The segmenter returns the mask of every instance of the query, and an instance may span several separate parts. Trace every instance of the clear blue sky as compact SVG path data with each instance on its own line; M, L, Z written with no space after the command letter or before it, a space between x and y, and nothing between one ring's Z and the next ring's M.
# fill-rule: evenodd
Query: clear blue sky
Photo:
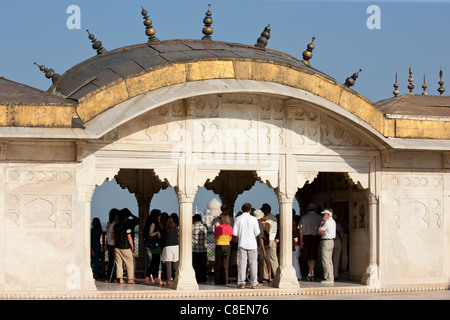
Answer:
M213 21L213 40L254 45L266 25L270 23L272 31L267 48L284 52L299 59L312 37L316 37L311 65L342 83L359 68L363 69L353 89L374 102L392 97L393 85L397 71L400 94L407 93L408 68L412 66L416 94L421 94L424 74L426 78L429 94L437 95L439 68L443 69L445 83L450 73L450 0L434 1L315 1L292 0L288 1L242 0L169 0L163 1L137 0L38 0L17 0L0 2L0 76L46 91L51 84L32 62L43 64L62 74L73 66L95 55L86 31L90 30L107 50L147 42L141 11L141 5L148 11L160 40L175 39L198 39L202 38L203 18L210 2ZM80 8L81 29L69 29L66 22L71 15L66 9L72 4ZM93 214L101 216L114 204L105 202L98 189L94 195ZM374 12L366 13L369 5L377 5L380 10L380 29L368 29L367 22ZM156 197L167 212L178 211L177 206L167 206L166 195ZM131 199L121 200L118 207L135 205L132 195ZM208 194L203 202L197 203L200 210L204 210L212 195ZM113 182L102 185L105 194L108 186L119 187ZM274 194L272 198L274 210L278 210ZM243 200L239 199L239 207Z

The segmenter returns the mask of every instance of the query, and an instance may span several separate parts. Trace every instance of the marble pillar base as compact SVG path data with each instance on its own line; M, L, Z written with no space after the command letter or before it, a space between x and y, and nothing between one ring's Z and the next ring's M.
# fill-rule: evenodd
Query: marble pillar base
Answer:
M176 273L176 275L172 287L177 290L186 291L192 291L199 290L199 286L196 280L194 269L191 267L186 266L184 268L180 266Z
M300 287L296 274L295 270L293 266L280 266L277 270L272 286L273 287L281 289L299 289Z

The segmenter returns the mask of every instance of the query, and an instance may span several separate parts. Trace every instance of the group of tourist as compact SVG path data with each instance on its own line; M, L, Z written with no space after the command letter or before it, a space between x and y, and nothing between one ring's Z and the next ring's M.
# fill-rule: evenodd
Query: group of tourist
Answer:
M215 243L215 256L214 279L216 284L229 284L229 279L228 275L232 259L235 259L238 278L237 282L239 287L243 287L248 271L250 281L253 287L257 287L257 283L266 282L271 282L278 266L277 246L278 240L278 220L271 212L271 207L266 203L259 209L255 209L248 202L242 206L242 210L237 215L233 224L228 213L228 208L226 204L221 206L222 213L218 217L217 221L213 221L213 228Z
M265 204L258 210L252 209L251 205L247 203L242 206L242 211L237 215L232 232L238 244L238 261L239 269L237 282L238 288L245 288L247 278L252 288L257 288L264 278L268 274L268 281L271 281L271 272L275 273L278 267L277 252L278 235L277 220L270 211L270 205ZM293 264L298 280L302 279L299 261L299 253L302 248L304 259L308 261L308 272L307 281L315 281L315 263L321 253L323 272L323 278L322 283L326 284L333 283L337 278L341 245L341 240L343 235L341 225L332 218L334 210L328 209L321 211L321 215L316 213L314 203L309 203L308 208L308 213L300 218L293 213ZM264 265L268 271L268 273L264 273Z
M132 214L128 208L118 209L114 208L109 211L109 219L107 224L106 237L103 248L104 252L108 252L108 257L114 257L114 259L109 259L108 264L108 271L107 278L111 281L116 281L112 274L123 274L123 264L127 267L128 283L134 283L133 277L134 271L134 259L132 254L134 251L134 228L138 225L139 221L138 217ZM91 235L91 262L94 278L97 279L101 270L100 263L102 254L101 237L103 232L99 218L94 218L92 222ZM118 281L123 283L123 277L119 277Z
M249 203L245 203L233 222L231 220L226 203L221 206L222 213L212 222L215 246L214 283L224 285L229 283L229 272L232 261L236 262L237 282L238 288L245 288L246 281L249 281L252 288L256 288L263 282L271 282L278 268L278 219L272 214L270 205L266 203L259 209L254 209ZM337 277L342 235L342 226L333 219L333 209L325 209L318 215L314 204L310 203L307 208L307 213L300 218L293 209L293 263L298 281L302 279L299 261L300 249L304 258L308 265L308 274L305 281L315 281L315 267L320 251L323 270L323 283L333 283ZM144 283L171 286L179 263L179 234L177 213L170 215L158 209L152 209L144 225L143 234L147 257L147 268ZM126 266L128 283L134 283L134 229L140 220L125 208L121 210L111 209L107 226L104 250L109 252L107 282L124 283L123 277L124 273L123 265ZM207 227L203 224L200 214L195 214L192 223L192 263L198 283L207 282ZM92 263L94 278L98 278L99 260L101 253L100 237L102 232L99 218L93 218L91 235Z

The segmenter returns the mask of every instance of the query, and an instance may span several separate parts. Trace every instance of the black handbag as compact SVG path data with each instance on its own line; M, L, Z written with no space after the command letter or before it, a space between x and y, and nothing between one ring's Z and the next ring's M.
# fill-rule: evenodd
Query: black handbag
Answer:
M147 239L145 243L146 247L151 248L155 248L159 246L159 245L158 241L154 238L151 238Z

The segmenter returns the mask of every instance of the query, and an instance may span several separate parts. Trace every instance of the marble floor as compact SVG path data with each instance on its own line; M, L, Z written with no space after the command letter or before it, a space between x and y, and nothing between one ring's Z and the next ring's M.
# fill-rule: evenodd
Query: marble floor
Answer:
M248 284L245 289L238 289L236 285L235 281L227 285L216 285L211 278L208 282L199 284L199 290L191 291L179 291L169 287L158 285L145 285L143 279L137 279L135 284L127 284L109 283L102 280L96 280L97 294L97 298L113 298L120 299L124 298L139 299L192 299L196 300L221 299L272 299L276 300L315 299L329 299L333 300L337 299L342 300L349 299L391 299L450 300L450 290L438 290L432 288L393 287L373 288L359 283L346 280L339 280L331 284L323 284L319 282L315 282L299 281L299 289L295 290L284 290L271 287L271 283L264 283L256 289L252 289Z

